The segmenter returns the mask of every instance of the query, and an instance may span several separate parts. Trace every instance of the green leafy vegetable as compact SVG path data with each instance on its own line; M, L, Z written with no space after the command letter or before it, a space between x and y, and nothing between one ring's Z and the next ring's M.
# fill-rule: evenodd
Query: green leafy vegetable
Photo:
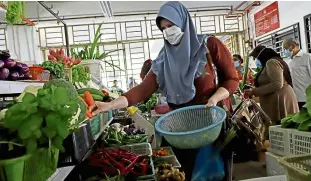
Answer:
M86 68L81 65L77 65L73 67L72 72L72 79L73 83L80 82L85 83L83 84L87 84L90 80L91 76L90 78L90 73L88 72Z
M79 99L70 97L70 91L73 91L66 86L62 87L59 87L52 83L49 84L38 90L37 96L31 93L26 92L22 100L23 101L17 103L8 109L5 115L4 122L4 126L14 131L18 132L18 138L25 146L30 153L36 150L37 147L41 147L48 146L50 142L57 148L61 150L64 149L62 145L63 141L70 133L72 131L78 127L78 118L80 113L85 114L85 112L81 113ZM62 85L67 85L66 83L62 82Z
M38 65L46 69L47 70L49 70L52 75L56 78L59 79L64 78L65 74L64 73L64 65L61 63L55 63L51 61L45 61L40 65Z
M18 24L22 22L22 18L25 13L25 3L22 1L9 1L8 4L6 15L6 20L8 23L9 24Z

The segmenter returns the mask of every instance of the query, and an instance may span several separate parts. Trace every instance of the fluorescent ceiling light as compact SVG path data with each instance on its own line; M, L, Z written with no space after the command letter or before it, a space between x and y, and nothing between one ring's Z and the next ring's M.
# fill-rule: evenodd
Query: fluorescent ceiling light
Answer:
M108 1L99 1L100 7L105 17L110 18L114 17L113 16L113 14L110 2Z

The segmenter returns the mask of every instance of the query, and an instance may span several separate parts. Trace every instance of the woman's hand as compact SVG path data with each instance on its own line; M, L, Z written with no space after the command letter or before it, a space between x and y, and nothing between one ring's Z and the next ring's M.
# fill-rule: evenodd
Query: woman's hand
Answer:
M218 102L225 99L229 97L229 92L227 91L228 90L222 87L219 87L219 88L215 93L214 95L210 97L207 104L206 103L206 107L216 106Z
M215 98L211 97L208 101L208 104L207 102L206 107L216 106L218 102Z
M95 103L97 107L97 109L93 112L91 113L94 115L96 115L102 112L109 111L111 110L111 103L101 102L96 101Z
M254 93L253 89L247 89L243 91L245 92L244 93L250 97L254 95Z

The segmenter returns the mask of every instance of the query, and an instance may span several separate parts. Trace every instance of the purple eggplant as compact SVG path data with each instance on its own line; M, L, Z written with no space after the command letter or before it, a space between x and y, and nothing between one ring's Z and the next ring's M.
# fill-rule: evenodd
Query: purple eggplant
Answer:
M1 59L0 62L0 68L4 68L4 63Z
M32 79L32 75L28 73L27 74L26 73L24 77L25 79L26 80L31 80Z
M14 66L18 69L16 70L19 71L21 73L26 73L30 70L29 69L28 65L24 64L25 63L16 62L16 66Z
M16 64L16 62L12 59L8 59L4 60L4 67L10 69L14 68Z
M19 80L25 80L25 74L21 73L19 73L18 81Z
M19 79L19 73L16 71L14 71L10 73L10 80L14 81Z
M0 69L0 80L6 80L9 76L10 72L9 69L5 68L1 68L3 69Z

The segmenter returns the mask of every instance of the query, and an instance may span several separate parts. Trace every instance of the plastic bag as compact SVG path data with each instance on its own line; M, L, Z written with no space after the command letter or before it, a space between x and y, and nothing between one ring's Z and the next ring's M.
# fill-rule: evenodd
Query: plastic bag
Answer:
M217 150L216 151L211 144L199 149L199 151L197 155L192 175L192 181L221 181L224 177L225 176L224 165L222 158Z

